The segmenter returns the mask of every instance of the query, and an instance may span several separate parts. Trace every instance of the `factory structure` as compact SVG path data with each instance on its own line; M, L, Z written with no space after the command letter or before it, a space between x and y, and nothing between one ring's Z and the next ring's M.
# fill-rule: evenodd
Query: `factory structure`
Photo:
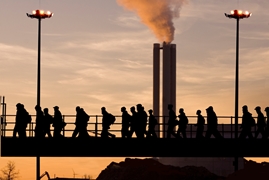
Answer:
M168 104L172 104L174 106L174 110L176 110L176 44L172 44L164 42L163 43L161 47L161 44L155 43L153 46L153 110L154 114L156 117L160 116L160 89L162 88L162 111L161 116L166 116L168 117L162 119L162 123L167 123L169 114L168 107L167 109ZM160 86L161 72L160 74L161 55L162 57L162 86L161 88ZM159 132L158 136L166 137L166 134L162 134L161 136ZM161 121L160 117L159 119L158 117L159 122ZM158 128L157 133L159 129ZM164 132L167 130L163 131Z
M163 42L162 45L158 43L153 44L153 112L156 117L162 116L157 120L162 123L168 123L168 119L169 113L168 108L168 104L172 104L174 110L177 115L176 100L176 44L174 44ZM234 157L154 157L154 159L165 165L169 165L182 167L187 166L202 166L206 168L211 172L216 174L220 176L227 176L234 172ZM160 137L166 137L167 125L165 129L156 128L156 132L164 132L156 134ZM244 165L244 161L243 157L238 159L238 168L243 169ZM232 125L225 125L224 129L230 130ZM232 135L229 133L224 133L224 137L228 136ZM187 138L190 138L190 134L187 132ZM161 61L162 63L162 75L161 72ZM162 88L162 94L159 92ZM162 87L161 84L161 76L162 78ZM160 110L160 105L162 109ZM160 104L160 100L162 104Z

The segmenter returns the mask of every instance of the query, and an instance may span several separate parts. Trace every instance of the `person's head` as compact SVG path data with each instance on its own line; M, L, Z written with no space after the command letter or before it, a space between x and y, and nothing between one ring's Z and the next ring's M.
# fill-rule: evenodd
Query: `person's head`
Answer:
M265 110L265 112L269 113L269 107L266 107Z
M148 114L152 114L153 112L153 110L151 109L147 111L150 113Z
M36 105L35 108L35 110L41 110L41 107L38 105Z
M53 107L55 111L59 110L59 107L57 106L55 106Z
M48 108L44 108L44 113L47 114L48 114Z
M121 107L121 112L125 112L126 111L126 107Z
M179 111L179 113L184 113L184 109L182 108L180 108Z
M201 114L201 110L197 110L196 113L196 115L200 115Z
M22 104L21 103L17 103L16 106L17 109L21 109L22 108Z
M77 113L80 109L80 106L77 106L76 109Z
M255 110L258 112L262 111L261 110L261 108L262 107L259 106L255 107Z
M173 105L172 104L168 104L168 108L169 110L173 109Z
M246 112L248 112L248 108L247 105L244 105L242 108L243 113Z
M102 107L101 109L102 115L105 111L106 113L106 108L104 107Z
M142 110L142 105L141 104L137 104L136 106L138 111Z
M135 107L133 105L130 109L131 112L135 112Z

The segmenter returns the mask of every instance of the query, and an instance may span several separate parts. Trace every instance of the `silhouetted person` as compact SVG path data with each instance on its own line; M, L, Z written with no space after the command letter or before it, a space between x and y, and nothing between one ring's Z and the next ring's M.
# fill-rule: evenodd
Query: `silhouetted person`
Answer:
M269 132L269 107L266 107L264 111L266 112L267 121L265 122L267 122L266 125L266 138L268 138Z
M15 121L15 124L13 132L13 136L15 139L17 132L19 137L20 138L26 138L26 132L27 124L30 123L31 123L31 117L24 107L24 105L20 103L19 103L16 105L17 109Z
M171 138L171 134L172 135L175 137L177 137L177 134L175 132L175 127L178 123L176 119L177 118L175 113L173 109L173 105L171 104L168 105L169 115L168 125L167 132L167 138Z
M207 129L206 133L205 138L210 138L212 134L215 138L221 139L219 138L223 138L217 128L218 124L218 121L216 113L214 111L212 106L210 106L206 109L207 115Z
M64 136L61 133L62 130L65 125L64 120L63 122L63 118L58 106L53 107L54 109L54 117L53 122L54 132L53 137L56 138L60 138Z
M138 115L136 111L135 112L135 108L133 105L130 109L130 110L132 114L130 124L130 128L129 137L130 139L135 131L136 138L137 136L137 130L138 122L137 124L138 120Z
M44 136L44 127L43 129L44 121L44 114L40 106L38 105L35 106L36 114L36 124L34 132L35 130L35 137L38 138L43 138Z
M177 136L180 137L181 137L180 134L181 133L183 137L183 138L187 138L186 135L186 130L188 122L188 120L187 116L186 116L183 108L180 108L179 111L179 117L178 115L179 121L179 127L177 132Z
M72 137L73 138L75 138L78 134L78 137L89 137L89 135L87 131L87 127L90 116L85 112L83 108L80 108L78 105L76 108L76 115L75 126L76 126L73 132Z
M121 109L122 115L122 125L121 134L122 138L128 138L130 134L129 129L131 118L131 114L130 116L126 109L126 107L122 107Z
M258 105L255 109L258 115L257 120L257 127L258 127L255 133L255 138L257 138L259 134L260 132L261 134L263 139L266 137L265 132L265 127L266 125L265 118L262 112L261 111L261 107L259 106Z
M193 126L196 126L197 128L196 134L196 138L204 138L203 134L205 121L204 117L201 115L201 110L197 110L196 114L197 116L197 124Z
M88 122L90 118L90 116L85 112L83 108L80 109L81 113L81 127L80 132L78 137L83 137L81 138L89 137L88 131L87 130Z
M157 120L153 114L153 110L151 109L147 112L149 112L149 124L147 134L147 136L145 137L150 138L157 138L156 132L155 131L155 127L158 123Z
M43 128L44 132L44 138L46 135L47 134L50 139L52 137L50 129L50 127L53 122L53 118L49 113L49 112L48 108L44 108L44 124L43 126L44 130Z
M147 118L147 114L144 110L143 106L141 104L137 104L137 122L136 131L135 129L137 136L137 138L144 138L145 132L146 134Z
M110 133L108 130L110 129L110 125L112 124L112 117L113 115L107 112L105 107L102 107L101 110L103 116L102 121L102 128L101 137L104 138L108 138L110 137L115 138L115 135Z
M242 108L243 115L242 118L242 123L240 128L242 129L242 130L239 136L240 139L244 139L248 136L251 140L253 138L252 131L251 133L251 128L254 124L255 125L255 121L252 116L252 115L248 110L248 108L245 104ZM254 120L254 123L253 122Z

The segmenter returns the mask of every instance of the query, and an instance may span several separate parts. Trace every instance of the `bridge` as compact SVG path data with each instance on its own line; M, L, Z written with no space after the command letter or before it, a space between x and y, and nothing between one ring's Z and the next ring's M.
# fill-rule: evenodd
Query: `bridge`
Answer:
M150 138L138 139L134 136L128 139L121 137L121 116L116 116L116 121L111 127L110 132L116 135L116 138L110 138L106 139L100 137L102 116L98 115L90 115L90 120L87 129L90 137L86 138L71 138L73 130L75 129L75 115L63 115L64 120L67 124L62 132L63 138L59 139L46 137L42 139L38 139L34 137L34 131L35 121L28 125L27 130L27 139L13 138L12 136L15 123L15 115L7 115L2 116L1 127L1 157L64 157L269 157L269 139L262 139L260 134L257 139L248 139L240 140L234 137L235 132L234 117L229 116L218 116L219 122L218 129L224 139L216 139L212 137L209 139L196 139L196 116L188 116L189 122L187 129L187 139L169 138L164 138L165 131L167 124L162 123L166 117L159 117L160 123L157 133L159 135L157 139ZM255 125L252 129L253 136L256 130ZM239 135L242 129L238 128ZM239 117L239 123L240 121L241 117ZM205 131L207 129L205 124ZM35 120L34 115L32 116Z

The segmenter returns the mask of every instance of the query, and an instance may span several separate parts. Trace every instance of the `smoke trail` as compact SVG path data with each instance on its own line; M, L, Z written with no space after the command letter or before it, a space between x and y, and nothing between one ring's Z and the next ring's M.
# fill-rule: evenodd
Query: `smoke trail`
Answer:
M179 18L179 14L181 7L186 0L117 0L118 4L124 7L129 10L136 12L140 17L142 22L148 26L153 32L160 41L162 42L164 41L168 43L172 42L174 40L174 36L175 28L173 23L173 19L175 18Z

